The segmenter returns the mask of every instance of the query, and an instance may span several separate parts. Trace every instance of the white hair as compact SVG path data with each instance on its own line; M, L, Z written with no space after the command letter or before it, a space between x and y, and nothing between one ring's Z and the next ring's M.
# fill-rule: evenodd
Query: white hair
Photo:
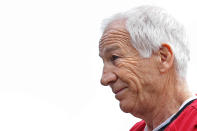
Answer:
M176 69L180 76L184 78L186 77L187 67L188 62L190 58L189 57L189 44L188 40L186 36L186 32L184 28L184 26L179 23L169 14L163 9L153 6L141 6L128 11L117 14L108 19L104 20L102 25L103 31L104 31L107 26L112 22L119 19L126 19L126 28L130 34L131 39L131 43L135 49L139 52L142 57L146 57L146 58L151 56L152 52L159 50L159 49L163 43L165 43L169 44L172 49L173 52L175 57L175 61Z

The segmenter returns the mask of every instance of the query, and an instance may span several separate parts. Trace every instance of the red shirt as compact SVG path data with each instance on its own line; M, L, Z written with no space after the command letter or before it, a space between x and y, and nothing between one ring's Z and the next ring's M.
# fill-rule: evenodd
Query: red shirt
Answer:
M193 130L197 131L197 100L194 100L191 104L187 105L180 113L165 129L165 131L195 131ZM145 120L144 122L143 120L139 122L134 125L130 130L131 131L144 131L144 129L146 125Z

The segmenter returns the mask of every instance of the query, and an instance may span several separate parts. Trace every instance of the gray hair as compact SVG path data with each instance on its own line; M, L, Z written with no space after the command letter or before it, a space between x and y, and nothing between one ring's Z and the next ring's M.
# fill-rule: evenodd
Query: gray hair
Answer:
M141 6L128 11L117 14L108 19L104 19L102 26L104 32L105 29L108 25L109 24L115 20L122 19L126 19L126 28L130 34L131 40L131 42L134 48L139 52L142 57L150 57L152 53L156 51L161 47L162 43L166 43L170 45L174 54L175 58L176 69L180 76L184 78L186 77L187 69L188 62L190 58L189 55L190 53L189 48L189 44L188 40L186 36L186 32L184 28L184 26L179 23L169 14L163 9L162 9L158 7L150 6Z

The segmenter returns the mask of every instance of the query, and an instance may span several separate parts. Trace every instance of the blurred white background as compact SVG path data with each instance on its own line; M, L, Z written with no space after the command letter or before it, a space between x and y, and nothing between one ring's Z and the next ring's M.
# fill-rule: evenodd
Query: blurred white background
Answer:
M53 0L1 0L0 3L0 131L93 131L128 131L133 124L139 120L131 115L123 113L119 108L119 103L115 98L109 87L102 87L99 82L102 71L102 62L98 55L98 44L101 34L100 26L102 19L110 16L115 13L125 11L133 7L144 4L155 5L161 6L171 13L181 22L185 25L190 35L191 47L191 60L188 75L189 86L194 93L197 93L196 89L197 59L195 58L197 55L197 39L195 35L197 34L197 18L196 14L197 10L195 0L188 1L188 0L125 0Z

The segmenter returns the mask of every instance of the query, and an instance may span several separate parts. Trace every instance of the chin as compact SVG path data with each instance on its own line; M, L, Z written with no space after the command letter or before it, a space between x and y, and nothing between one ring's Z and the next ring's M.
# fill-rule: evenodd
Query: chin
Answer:
M132 108L128 103L120 102L119 106L120 104L120 108L123 112L127 113L131 113L132 112Z

